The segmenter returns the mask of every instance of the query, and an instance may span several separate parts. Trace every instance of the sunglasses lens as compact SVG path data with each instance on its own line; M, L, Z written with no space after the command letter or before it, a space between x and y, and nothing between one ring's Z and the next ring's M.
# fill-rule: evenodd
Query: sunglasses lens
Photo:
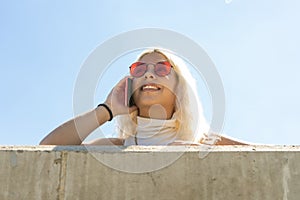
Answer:
M130 67L130 74L134 77L140 77L144 75L147 70L147 64L145 63L139 62L135 62L137 63L133 63ZM170 73L172 65L167 61L163 61L165 62L159 62L156 64L154 70L156 75L157 74L159 76L166 76Z
M145 71L146 73L147 67L145 63L137 62L135 63L133 63L130 68L130 74L135 77L139 77L143 75L144 75Z
M159 62L158 64L157 62L155 69L155 73L160 76L167 76L170 72L171 68L171 64L168 62Z

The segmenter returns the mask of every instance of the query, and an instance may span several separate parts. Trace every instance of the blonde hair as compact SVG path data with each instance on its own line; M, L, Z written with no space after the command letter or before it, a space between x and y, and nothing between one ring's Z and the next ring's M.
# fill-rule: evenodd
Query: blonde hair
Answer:
M203 114L202 104L201 103L197 93L196 81L191 74L183 60L178 57L174 54L166 50L156 49L148 50L139 55L137 60L139 60L144 56L151 53L158 53L165 57L171 64L173 68L176 73L178 80L177 87L175 91L176 98L175 111L173 115L172 119L176 119L177 125L177 140L181 140L195 142L199 142L203 138L204 134L208 132L209 126ZM137 111L128 115L119 115L116 119L116 125L118 136L124 139L132 135L136 134L136 123Z

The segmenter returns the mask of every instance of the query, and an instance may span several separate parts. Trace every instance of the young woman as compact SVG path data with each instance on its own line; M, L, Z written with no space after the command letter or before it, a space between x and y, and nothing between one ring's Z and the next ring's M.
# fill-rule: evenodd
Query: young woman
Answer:
M195 82L188 69L182 60L170 53L165 51L155 49L144 52L130 68L130 78L132 78L133 99L134 105L130 107L125 105L125 89L127 76L124 78L112 89L105 102L94 109L63 124L54 130L43 139L40 143L42 145L80 145L90 133L100 126L113 118L117 121L118 138L101 138L85 144L96 145L173 145L191 144L195 145L203 143L208 144L223 145L232 144L241 145L243 143L214 134L208 134L209 127L203 115L202 108L197 94Z

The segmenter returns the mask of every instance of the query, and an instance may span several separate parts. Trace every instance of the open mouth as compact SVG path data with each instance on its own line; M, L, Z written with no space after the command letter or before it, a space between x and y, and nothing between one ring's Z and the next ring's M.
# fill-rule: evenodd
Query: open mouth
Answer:
M145 84L147 85L143 85L141 88L142 91L157 91L161 90L161 87L155 84Z

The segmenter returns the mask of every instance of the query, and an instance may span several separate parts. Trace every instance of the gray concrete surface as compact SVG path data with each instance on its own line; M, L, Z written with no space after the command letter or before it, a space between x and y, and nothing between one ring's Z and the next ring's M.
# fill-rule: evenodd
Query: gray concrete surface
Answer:
M121 148L111 147L57 146L0 146L0 200L5 199L82 199L86 200L91 199L206 199L229 200L241 199L266 200L300 200L300 146L223 146L207 149L203 147L185 147L181 146L159 147L125 147Z

